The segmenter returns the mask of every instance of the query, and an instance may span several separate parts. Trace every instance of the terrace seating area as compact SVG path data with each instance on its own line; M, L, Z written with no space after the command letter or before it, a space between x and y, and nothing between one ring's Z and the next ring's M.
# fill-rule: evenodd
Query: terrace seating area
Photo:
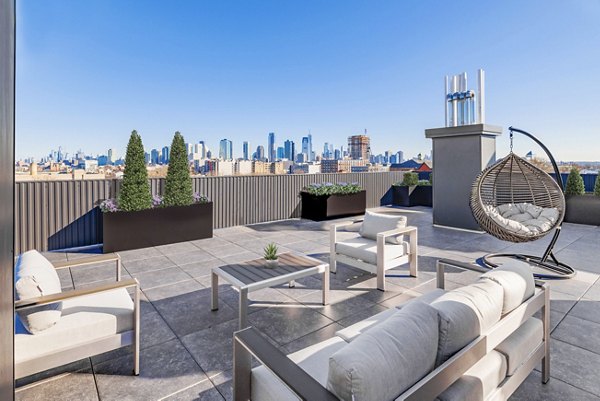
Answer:
M218 310L211 311L211 268L261 258L263 246L273 242L279 246L279 252L298 252L329 263L330 226L348 219L319 222L292 219L254 225L217 229L214 238L121 252L122 279L134 278L139 281L141 293L140 375L132 375L134 360L130 347L125 347L18 380L17 400L232 400L233 333L238 330L239 295L225 281L220 281ZM490 252L502 252L536 254L544 251L550 237L532 243L514 244L496 239L488 235L433 227L431 209L423 207L403 208L383 207L369 210L407 217L407 225L418 228L418 276L413 278L405 265L385 271L385 292L378 290L377 276L338 260L335 274L330 275L329 304L322 304L322 278L315 275L296 280L294 288L286 284L250 292L247 322L284 353L290 354L332 338L341 330L369 317L404 304L436 289L436 262L440 259L470 262ZM551 359L550 382L541 384L541 366L536 367L510 400L600 400L600 383L596 380L600 366L600 300L600 227L565 223L555 249L556 256L577 269L577 275L569 280L546 281L550 285ZM63 289L78 289L115 281L114 261L58 271ZM449 290L473 283L482 273L446 267L445 289ZM56 263L87 257L89 253L45 252L44 256ZM339 241L356 237L356 229L351 225L337 229L336 236Z

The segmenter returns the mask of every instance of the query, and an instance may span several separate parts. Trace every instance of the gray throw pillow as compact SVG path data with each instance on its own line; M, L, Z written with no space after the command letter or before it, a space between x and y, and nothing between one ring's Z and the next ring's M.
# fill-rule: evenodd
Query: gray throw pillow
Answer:
M413 301L381 323L360 335L350 343L332 355L329 360L327 388L340 399L346 401L384 401L393 400L433 370L438 346L438 315L436 310L430 306L419 301Z

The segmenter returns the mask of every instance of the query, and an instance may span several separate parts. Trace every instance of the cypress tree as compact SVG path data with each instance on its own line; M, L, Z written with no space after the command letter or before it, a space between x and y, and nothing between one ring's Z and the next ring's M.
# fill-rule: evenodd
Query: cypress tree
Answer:
M600 197L600 171L596 179L594 189L594 193L595 195Z
M126 153L124 174L122 183L119 194L118 203L120 209L124 211L137 211L147 209L151 207L152 201L145 162L142 140L135 129L131 134Z
M582 178L579 171L576 167L573 167L570 172L567 179L565 193L567 195L581 195L585 194L585 186Z
M183 136L178 132L176 132L173 139L170 152L170 156L168 169L165 186L164 206L183 206L192 204L193 200L193 194L192 181L189 172L188 156Z

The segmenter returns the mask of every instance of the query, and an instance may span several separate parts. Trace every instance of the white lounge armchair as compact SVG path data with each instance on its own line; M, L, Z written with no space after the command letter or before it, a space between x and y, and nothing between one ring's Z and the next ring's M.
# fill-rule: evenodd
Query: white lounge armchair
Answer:
M377 275L377 288L385 292L385 271L408 263L410 276L417 277L418 266L417 227L406 226L406 217L380 214L367 211L357 236L349 239L339 240L337 234L339 228L355 224L356 222L348 222L333 224L330 229L330 272L335 273L337 269L337 261L353 266ZM409 242L404 241L404 235L409 235Z
M126 346L133 346L133 374L139 374L140 314L139 300L140 294L138 283L136 279L120 280L120 257L114 254L101 255L53 264L37 251L28 251L18 257L15 272L17 301L15 303L15 377L20 378L95 355ZM61 292L60 281L55 270L112 261L116 264L116 282ZM133 299L128 292L128 288L134 288Z

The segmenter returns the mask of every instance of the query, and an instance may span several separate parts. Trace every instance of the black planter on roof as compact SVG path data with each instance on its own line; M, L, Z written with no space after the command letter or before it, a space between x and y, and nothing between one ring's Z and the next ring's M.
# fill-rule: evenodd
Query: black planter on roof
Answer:
M339 195L313 195L307 192L301 192L302 208L301 217L307 219L318 221L348 216L361 215L365 213L366 205L366 190L355 193Z

